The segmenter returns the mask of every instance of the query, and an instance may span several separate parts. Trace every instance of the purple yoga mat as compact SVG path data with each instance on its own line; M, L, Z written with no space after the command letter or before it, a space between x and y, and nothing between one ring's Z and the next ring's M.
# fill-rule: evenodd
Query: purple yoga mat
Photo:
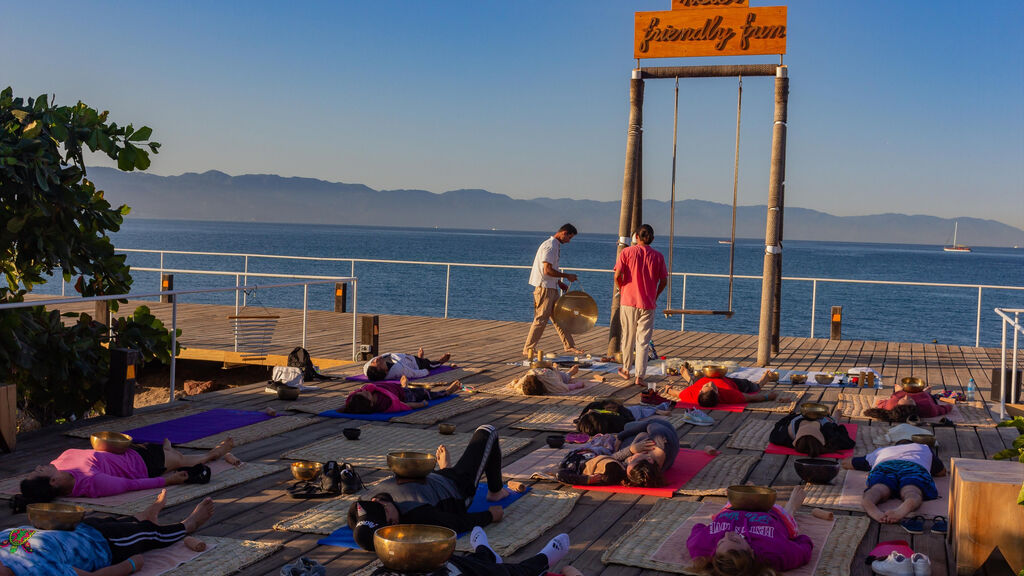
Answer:
M263 412L227 409L215 409L126 431L124 432L131 436L136 443L162 443L165 438L170 440L173 444L180 444L270 419L269 415Z
M444 365L436 368L429 369L429 375L433 375L453 370L456 366L448 365ZM354 381L367 382L369 381L364 373L346 377L347 380ZM400 380L385 380L381 381L374 381L377 382L389 382L398 383ZM414 378L409 380L415 380Z

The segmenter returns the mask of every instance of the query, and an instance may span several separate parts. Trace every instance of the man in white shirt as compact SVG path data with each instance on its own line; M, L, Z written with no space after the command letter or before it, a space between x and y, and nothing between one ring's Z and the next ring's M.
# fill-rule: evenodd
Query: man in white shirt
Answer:
M558 270L560 246L569 243L577 233L577 229L571 224L566 223L556 233L540 245L537 251L528 282L534 287L534 302L535 310L534 319L524 346L523 355L529 359L532 350L536 350L543 333L552 314L559 290L567 290L568 286L560 280L563 278L573 282L577 280L577 275ZM565 351L578 354L584 352L575 346L572 336L555 324L555 329L562 342Z

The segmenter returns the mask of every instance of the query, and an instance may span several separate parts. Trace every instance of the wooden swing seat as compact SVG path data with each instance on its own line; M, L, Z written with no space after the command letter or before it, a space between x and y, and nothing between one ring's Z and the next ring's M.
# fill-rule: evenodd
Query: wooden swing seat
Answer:
M666 317L677 315L718 315L730 318L734 315L734 311L728 310L711 310L689 309L665 309L663 312Z

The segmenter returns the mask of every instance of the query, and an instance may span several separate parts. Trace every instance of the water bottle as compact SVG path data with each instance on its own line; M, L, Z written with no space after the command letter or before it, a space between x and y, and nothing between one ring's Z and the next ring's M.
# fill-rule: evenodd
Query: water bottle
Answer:
M975 401L976 385L975 380L972 378L970 378L968 384L966 394L967 401Z

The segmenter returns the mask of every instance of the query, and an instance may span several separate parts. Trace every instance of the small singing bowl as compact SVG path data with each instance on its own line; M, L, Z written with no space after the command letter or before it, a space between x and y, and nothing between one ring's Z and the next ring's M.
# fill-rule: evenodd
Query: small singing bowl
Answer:
M757 486L734 485L727 488L727 497L730 504L734 509L747 511L760 511L765 512L771 510L777 498L777 493L775 489L767 487Z
M436 458L434 454L418 452L391 452L387 454L387 465L396 476L406 478L423 478L433 471L436 465Z
M710 378L719 378L724 376L727 372L727 367L720 365L705 365L702 369L703 376Z
M455 433L456 428L456 424L446 423L440 423L438 427L439 433L445 435L450 435Z
M839 461L819 458L802 458L794 460L794 468L798 476L805 482L809 482L813 484L829 484L838 474L840 470L840 466Z
M767 379L768 381L777 382L779 379L779 374L776 370L771 370L767 372Z
M926 383L922 378L910 376L902 379L901 382L902 388L905 392L912 393L918 393L923 391L926 387Z
M454 531L446 527L418 524L399 524L380 528L374 532L374 550L386 569L402 573L417 573L432 572L442 567L452 556L456 543L456 535Z
M553 368L553 363L546 361L535 361L531 363L531 368L536 369Z
M27 512L30 523L36 528L42 530L74 530L77 524L81 522L85 514L85 508L75 505L59 503L36 503L27 505Z
M90 436L90 441L94 450L116 454L124 454L129 448L132 442L132 437L122 433L107 431L102 431Z
M300 394L300 389L296 387L292 387L282 387L277 390L278 399L283 400L292 401L297 400Z
M923 444L931 447L935 447L935 436L931 434L915 434L911 436L911 441L918 444Z
M791 374L790 379L791 383L796 384L802 384L806 383L807 379L807 374Z
M800 405L800 413L805 419L812 420L818 420L829 415L829 407L824 404L810 402L808 403L804 403Z
M822 385L826 385L831 384L834 380L834 376L831 374L821 373L817 373L819 374L815 374L815 380L818 384Z
M309 461L301 461L291 463L290 468L294 479L300 481L309 481L313 480L321 474L323 467L322 463Z
M342 432L345 438L349 440L358 440L361 434L361 428L343 428Z
M565 443L565 435L550 435L546 437L546 442L549 447L557 449L561 448Z

